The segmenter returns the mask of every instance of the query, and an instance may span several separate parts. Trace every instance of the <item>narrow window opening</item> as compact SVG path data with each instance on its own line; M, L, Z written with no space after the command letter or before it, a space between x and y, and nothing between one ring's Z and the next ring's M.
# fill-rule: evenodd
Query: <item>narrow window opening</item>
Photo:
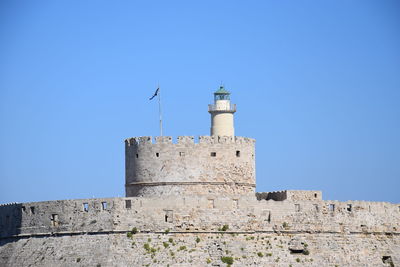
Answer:
M391 256L382 256L382 261L385 265L390 266L394 266L394 264Z
M59 224L58 214L52 214L51 217L51 222L52 226L58 226Z
M8 215L7 214L5 223L7 226L10 222L10 216Z
M25 213L26 212L26 208L27 207L23 206L21 208L23 213L24 212Z
M318 204L314 204L314 208L317 213L319 211L319 207Z
M184 155L185 157L185 152L179 152L179 156L183 157Z
M165 217L164 215L165 222L172 223L173 221L173 211L171 210L166 210L165 213Z
M331 212L335 211L335 204L329 204L329 211L333 211Z
M240 157L240 151L238 149L236 152L236 157Z
M156 156L157 157L159 157L159 153L157 151Z
M300 212L300 204L295 204L295 210L296 212Z
M131 209L131 200L125 200L125 208L127 209Z
M139 158L139 154L136 154L136 158Z
M304 254L304 249L288 249L290 250L290 254Z
M268 215L267 220L269 224L271 221L271 212L268 212Z
M233 202L233 208L238 209L239 207L238 199L234 199Z
M317 192L316 194L315 192L314 197L317 198L318 196Z
M216 152L211 152L210 156L211 154L211 157L216 157Z
M87 212L89 211L89 207L88 203L83 203L83 209L86 213Z
M35 207L30 207L30 212L32 215L35 214Z
M211 209L215 208L215 206L214 199L208 199L208 208L212 208Z
M107 209L107 202L102 202L102 209L105 210Z
M352 210L352 204L347 204L347 206L346 210L349 212L353 211Z

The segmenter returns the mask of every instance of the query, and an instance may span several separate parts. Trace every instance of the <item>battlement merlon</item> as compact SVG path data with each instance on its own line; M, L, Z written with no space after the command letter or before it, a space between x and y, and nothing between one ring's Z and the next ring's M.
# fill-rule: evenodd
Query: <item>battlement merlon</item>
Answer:
M250 138L246 137L232 136L199 136L198 144L219 144L232 143L243 144L248 143L255 144L255 139ZM158 136L153 138L152 136L143 136L141 137L134 137L125 139L125 144L128 146L140 145L140 146L144 145L163 144L174 144L172 136ZM178 136L176 140L176 144L197 144L194 136Z

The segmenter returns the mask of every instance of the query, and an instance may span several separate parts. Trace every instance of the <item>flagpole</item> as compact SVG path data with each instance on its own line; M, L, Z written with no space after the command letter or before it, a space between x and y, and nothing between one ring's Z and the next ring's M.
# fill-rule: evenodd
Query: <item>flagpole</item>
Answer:
M159 84L158 87L159 90L158 94L159 110L159 122L160 132L160 136L163 136L162 123L162 117L161 102L161 90Z

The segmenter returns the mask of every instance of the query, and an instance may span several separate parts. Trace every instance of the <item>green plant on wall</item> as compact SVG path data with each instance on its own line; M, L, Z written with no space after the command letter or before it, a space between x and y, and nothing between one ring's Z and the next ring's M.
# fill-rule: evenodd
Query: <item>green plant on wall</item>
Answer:
M229 266L233 264L234 260L232 257L227 256L223 256L222 258L221 256L221 260L224 264L225 263Z
M225 232L226 231L229 229L229 225L226 224L224 225L220 228L217 230Z

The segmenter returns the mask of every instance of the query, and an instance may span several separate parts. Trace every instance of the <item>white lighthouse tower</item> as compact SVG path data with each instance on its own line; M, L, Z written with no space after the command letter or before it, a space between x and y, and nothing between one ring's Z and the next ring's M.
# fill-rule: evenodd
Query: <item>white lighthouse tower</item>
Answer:
M209 104L209 112L211 115L211 136L234 136L234 115L233 115L236 111L236 105L230 103L230 93L226 90L221 85L219 89L214 94L214 104Z

